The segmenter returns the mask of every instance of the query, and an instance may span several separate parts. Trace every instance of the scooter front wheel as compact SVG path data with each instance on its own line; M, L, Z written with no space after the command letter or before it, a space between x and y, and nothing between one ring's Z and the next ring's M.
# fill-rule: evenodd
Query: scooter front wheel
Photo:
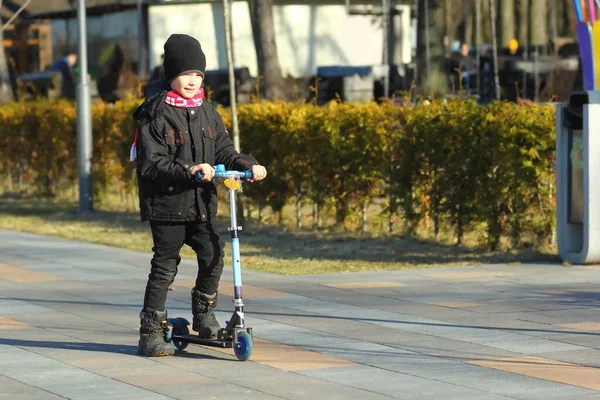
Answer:
M251 335L246 332L240 332L237 336L238 342L234 344L234 352L239 361L245 361L250 358L252 353L253 343Z

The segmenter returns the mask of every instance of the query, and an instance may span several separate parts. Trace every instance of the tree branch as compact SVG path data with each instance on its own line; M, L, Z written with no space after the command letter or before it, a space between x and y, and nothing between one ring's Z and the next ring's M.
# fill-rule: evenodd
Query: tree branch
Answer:
M4 31L6 27L10 25L21 13L31 2L33 0L27 0L13 15L7 22L6 24L5 24L0 27L0 33ZM0 10L2 6L2 0L0 0Z

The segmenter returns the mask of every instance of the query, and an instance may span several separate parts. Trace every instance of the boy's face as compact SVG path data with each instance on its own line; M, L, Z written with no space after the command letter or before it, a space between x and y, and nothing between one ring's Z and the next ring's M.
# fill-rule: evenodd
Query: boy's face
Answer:
M172 80L171 84L171 88L186 98L192 98L196 93L200 87L203 79L201 74L196 72L189 73L183 74Z

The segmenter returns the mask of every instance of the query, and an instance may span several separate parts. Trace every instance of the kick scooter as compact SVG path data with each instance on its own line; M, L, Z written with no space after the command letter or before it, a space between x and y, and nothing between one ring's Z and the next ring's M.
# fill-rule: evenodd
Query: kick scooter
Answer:
M235 191L241 188L241 180L253 178L251 171L226 171L223 164L215 166L215 179L224 179L224 184L229 190L230 213L231 225L229 229L231 233L232 257L234 289L234 313L224 328L220 329L216 338L206 339L190 333L188 328L189 322L184 318L178 318L168 319L167 323L172 328L164 333L166 342L172 341L176 349L183 350L191 343L201 345L228 348L233 348L237 358L242 361L248 360L252 352L252 329L244 324L244 305L242 299L242 286L239 241L239 232L243 228L237 225ZM196 178L201 179L202 175L199 171Z

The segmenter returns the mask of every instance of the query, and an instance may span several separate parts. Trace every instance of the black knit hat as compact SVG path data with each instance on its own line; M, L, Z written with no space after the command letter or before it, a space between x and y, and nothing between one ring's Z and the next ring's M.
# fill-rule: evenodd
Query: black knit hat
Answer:
M204 76L206 65L206 58L204 53L198 40L188 35L182 34L172 34L164 44L164 59L163 63L165 74L165 80L170 81L183 73L194 72L199 72Z

